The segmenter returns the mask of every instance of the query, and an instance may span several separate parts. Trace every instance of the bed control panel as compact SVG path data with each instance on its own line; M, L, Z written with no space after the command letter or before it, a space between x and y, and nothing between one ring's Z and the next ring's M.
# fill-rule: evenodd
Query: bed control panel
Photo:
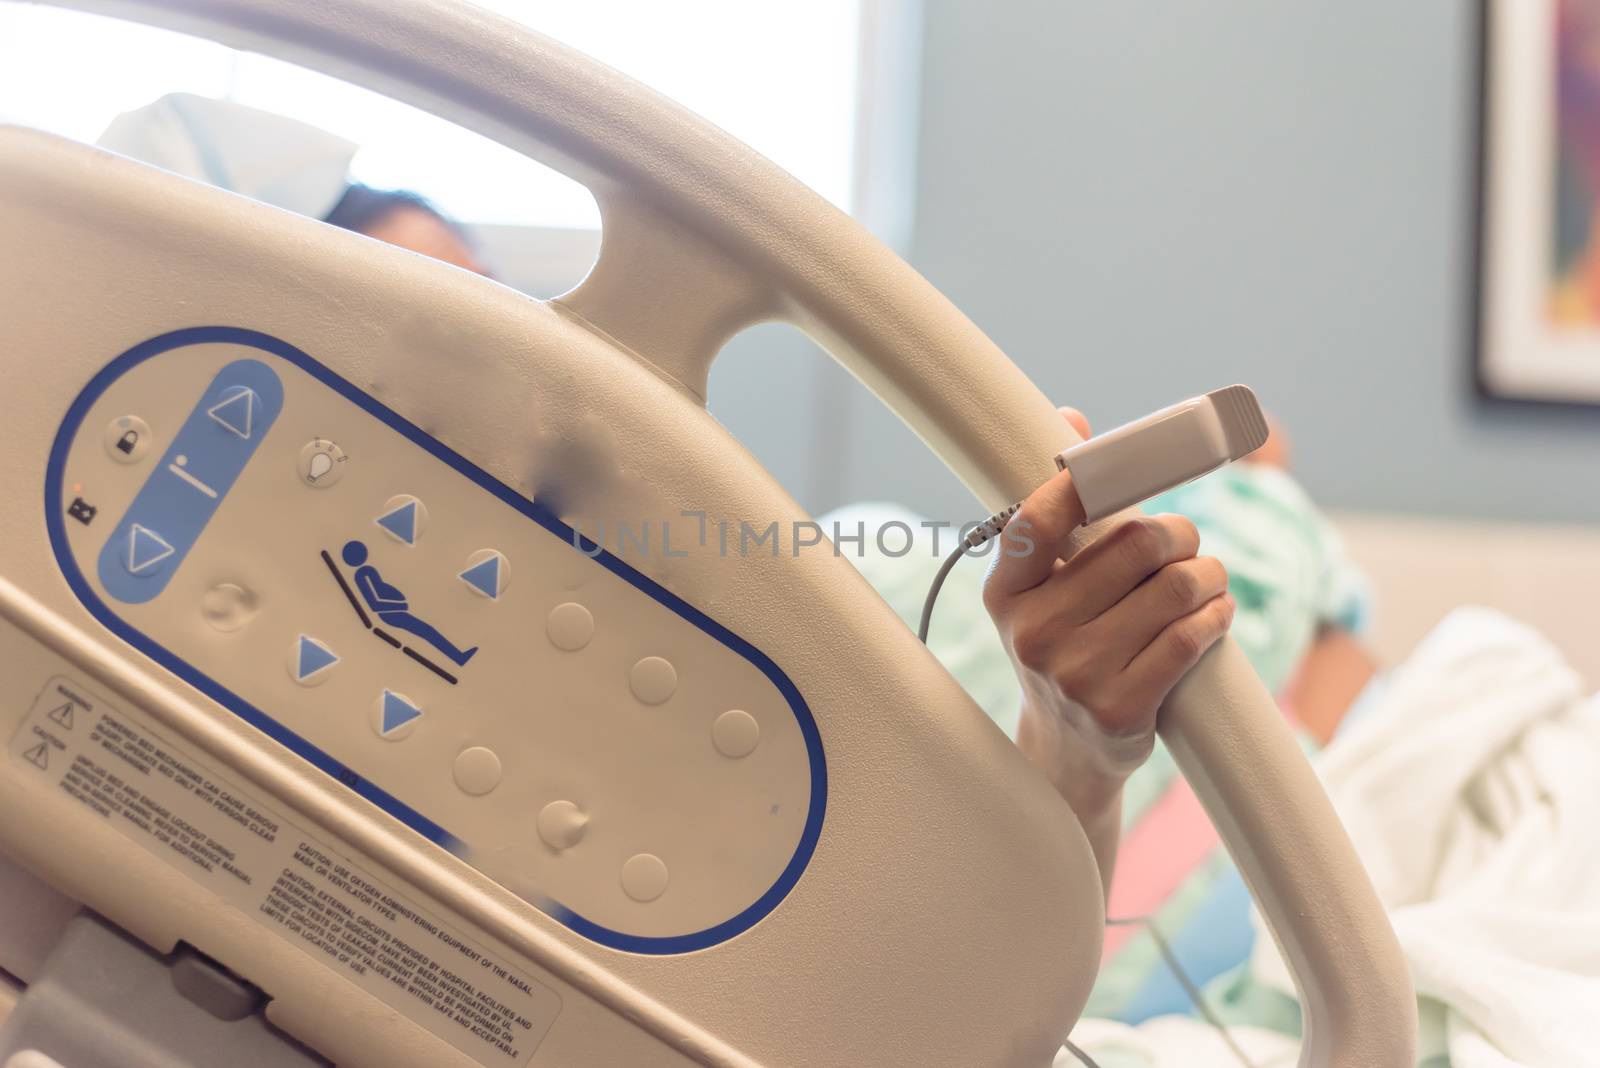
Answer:
M748 643L331 372L312 355L252 330L211 326L165 334L112 359L73 403L52 450L45 496L53 548L73 590L101 622L147 656L346 786L586 937L621 950L651 953L691 952L736 935L774 908L803 871L821 830L827 779L819 734L803 698L778 666Z

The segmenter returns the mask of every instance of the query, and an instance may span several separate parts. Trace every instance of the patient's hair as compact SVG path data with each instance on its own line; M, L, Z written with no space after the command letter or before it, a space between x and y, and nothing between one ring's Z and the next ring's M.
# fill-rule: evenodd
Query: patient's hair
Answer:
M325 218L325 222L485 276L493 277L480 260L464 228L420 195L411 191L378 189L359 184L351 184Z
M436 207L425 197L412 191L380 189L357 183L350 185L325 218L324 222L363 234L380 220L398 210L418 210L434 217L464 239L460 226Z

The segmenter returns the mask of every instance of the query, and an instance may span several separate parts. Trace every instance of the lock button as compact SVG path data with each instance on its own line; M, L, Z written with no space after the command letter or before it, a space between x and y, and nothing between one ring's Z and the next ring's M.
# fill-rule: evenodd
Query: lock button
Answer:
M144 457L149 450L151 442L151 432L148 424L137 416L127 415L110 420L103 433L103 441L107 454L115 461L126 464L136 463Z

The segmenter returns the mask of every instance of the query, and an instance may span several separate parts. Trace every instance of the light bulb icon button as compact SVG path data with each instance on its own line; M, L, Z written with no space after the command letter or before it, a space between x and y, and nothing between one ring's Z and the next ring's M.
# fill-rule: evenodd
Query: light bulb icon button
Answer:
M300 451L297 464L299 476L303 483L314 488L325 488L338 482L343 475L349 457L337 443L319 437L306 443Z

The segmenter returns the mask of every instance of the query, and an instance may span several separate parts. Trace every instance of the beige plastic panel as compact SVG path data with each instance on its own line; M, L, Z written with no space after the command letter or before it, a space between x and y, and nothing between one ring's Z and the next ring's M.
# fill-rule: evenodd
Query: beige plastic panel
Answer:
M285 358L251 345L212 343L171 348L129 369L90 406L65 457L63 482L94 487L97 522L62 524L80 571L111 614L459 839L458 854L531 902L566 908L614 932L647 937L690 936L736 918L776 883L799 847L811 803L810 766L796 713L761 669L558 534L527 517ZM238 380L237 360L264 369L282 388L281 413L260 399L235 400L219 414L251 434L248 443L203 413ZM361 595L360 575L340 554L347 544L360 544L377 580L406 597L408 610L393 624ZM183 451L255 447L237 480L213 504L206 457ZM146 485L165 497L143 514L138 577L129 580L125 513ZM216 509L192 549L167 526L173 506ZM400 501L418 503L423 518L409 544L377 524ZM490 552L499 554L498 597L486 596L459 576ZM301 455L319 440L335 443L342 460L313 484ZM462 666L402 624L418 619L473 656ZM736 725L719 750L717 722L730 713L755 725L748 751ZM338 661L300 676L303 637ZM623 877L653 869L668 876L658 894ZM380 708L385 690L405 702L385 732ZM131 416L141 437L126 453L117 445ZM158 559L163 534L188 552ZM565 802L571 813L544 819L545 808ZM189 446L173 439L192 418ZM107 566L118 585L109 592L101 580ZM687 542L696 525L685 522L677 536Z
M736 142L627 80L522 28L457 4L357 1L289 6L254 0L83 3L293 58L419 104L565 169L594 188L606 226L600 263L584 285L548 308L528 303L469 278L39 138L10 134L0 154L0 239L39 258L0 265L0 285L18 305L12 360L51 357L32 406L6 415L7 481L43 468L41 451L68 399L99 360L182 321L246 324L317 349L338 371L513 485L544 442L614 439L617 475L584 502L599 513L636 516L641 484L664 505L782 524L800 513L698 407L709 363L723 339L760 317L787 317L809 331L914 427L990 509L1012 503L1052 474L1051 457L1076 441L1048 401L945 299L849 220ZM812 866L783 906L740 940L690 958L618 958L598 953L510 908L504 934L577 951L599 990L626 983L652 992L759 1061L1044 1063L1081 1006L1099 949L1100 893L1086 845L1070 814L841 561L804 555L798 560L689 561L673 588L777 658L816 710L830 758L829 820ZM1409 981L1387 921L1325 797L1236 648L1225 644L1202 662L1163 710L1162 730L1220 827L1296 972L1306 1008L1305 1064L1408 1065L1415 1023ZM88 627L53 571L36 524L4 520L29 584ZM324 785L276 764L279 795L316 795L325 819L350 822ZM36 483L0 484L1 500L37 499ZM228 734L234 761L261 764L246 737ZM464 884L506 908L495 888L460 872ZM93 293L92 315L70 296Z

